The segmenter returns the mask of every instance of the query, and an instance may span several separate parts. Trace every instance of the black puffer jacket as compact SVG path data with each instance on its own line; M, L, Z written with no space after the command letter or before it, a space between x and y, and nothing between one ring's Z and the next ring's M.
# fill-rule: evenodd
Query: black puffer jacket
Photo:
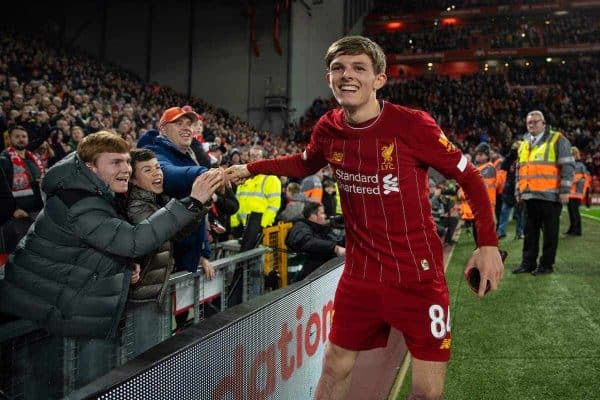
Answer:
M107 185L92 172L74 152L48 171L42 186L48 197L45 207L25 239L21 241L6 267L6 279L0 282L0 311L13 314L37 322L51 331L65 336L103 338L114 336L126 301L130 282L132 260L150 253L195 219L198 213L190 211L184 201L173 200L142 223L131 225L116 211L114 194Z
M335 246L340 244L330 238L331 229L327 226L318 224L304 218L298 218L288 233L285 242L287 247L294 251L305 254L307 258L298 277L298 281L304 278L324 263L332 258L336 257L335 250Z

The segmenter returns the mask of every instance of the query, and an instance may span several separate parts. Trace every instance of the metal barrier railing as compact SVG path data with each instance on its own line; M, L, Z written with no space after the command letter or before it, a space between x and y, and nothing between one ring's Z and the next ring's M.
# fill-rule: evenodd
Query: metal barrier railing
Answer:
M208 318L205 323L192 326L186 333L167 340L135 360L117 368L94 382L74 392L72 398L117 400L134 399L162 400L209 399L217 400L234 399L312 399L320 370L333 315L333 299L336 287L343 270L343 259L337 258L329 261L302 281L252 300L240 307L229 308L215 318Z
M0 325L0 395L6 395L10 399L46 399L61 398L172 336L175 315L191 309L195 324L203 319L205 314L204 307L213 302L217 303L220 311L227 309L231 286L231 280L237 270L241 270L242 300L246 301L262 295L264 290L263 257L270 249L262 247L237 254L230 253L227 257L212 261L216 274L215 280L206 281L202 269L195 273L181 272L170 275L168 294L161 306L154 302L142 303L129 303L121 323L119 337L115 340L61 338L36 328L33 323L21 320Z

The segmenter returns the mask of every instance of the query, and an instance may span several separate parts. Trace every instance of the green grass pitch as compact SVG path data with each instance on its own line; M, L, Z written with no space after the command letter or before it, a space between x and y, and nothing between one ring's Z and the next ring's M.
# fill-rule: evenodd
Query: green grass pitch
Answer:
M514 223L510 224L507 237L500 241L500 247L509 251L504 277L500 289L480 300L469 290L463 277L463 267L474 246L473 239L463 230L448 267L447 276L451 297L453 351L447 374L445 400L476 400L499 399L530 400L600 399L600 221L583 217L583 237L560 236L554 274L537 277L526 274L513 275L510 270L521 261L522 240L514 240ZM411 383L407 377L398 399L404 399ZM560 232L565 231L568 224L568 215L563 211ZM582 209L582 214L589 212L600 220L600 209Z

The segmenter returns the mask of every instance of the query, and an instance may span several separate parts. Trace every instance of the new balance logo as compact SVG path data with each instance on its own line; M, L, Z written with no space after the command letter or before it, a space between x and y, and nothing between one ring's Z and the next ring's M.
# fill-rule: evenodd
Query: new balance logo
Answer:
M384 194L386 195L392 192L399 192L398 181L398 177L393 176L392 174L389 174L383 177L383 184Z
M444 338L439 348L442 350L449 350L451 347L451 338L446 338L445 340Z

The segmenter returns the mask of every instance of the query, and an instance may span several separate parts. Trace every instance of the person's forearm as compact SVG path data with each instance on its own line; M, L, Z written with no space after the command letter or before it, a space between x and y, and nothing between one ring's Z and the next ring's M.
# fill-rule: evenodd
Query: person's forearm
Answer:
M248 170L252 175L261 174L284 176L298 178L304 177L313 174L326 165L326 162L321 162L317 160L303 160L303 153L296 153L296 154L275 158L277 159L261 160L252 162L247 165Z
M471 208L475 217L478 241L477 246L497 246L498 242L495 231L495 225L490 202L485 185L481 176L475 168L472 168L465 173L459 183L465 193Z

